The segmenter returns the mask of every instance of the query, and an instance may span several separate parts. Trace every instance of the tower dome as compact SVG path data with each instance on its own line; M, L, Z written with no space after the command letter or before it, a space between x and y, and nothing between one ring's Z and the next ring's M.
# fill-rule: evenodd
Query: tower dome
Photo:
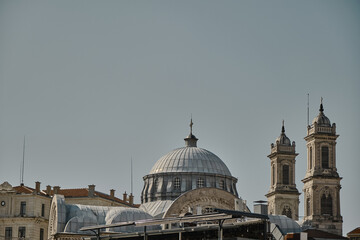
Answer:
M193 189L205 187L213 187L225 190L237 196L236 184L237 180L236 178L232 176L228 168L222 160L213 153L205 149L197 147L197 143L198 139L193 135L192 130L193 123L191 119L190 126L190 133L185 139L185 147L178 148L170 152L159 159L152 168L148 175L144 176L144 187L142 193L142 203L150 202L160 200L173 200L183 193Z
M321 97L321 102L318 116L317 116L313 119L312 124L314 124L316 122L318 126L329 127L331 127L331 123L328 117L325 116L324 111L323 105L322 103L322 99Z
M288 138L285 133L284 120L282 123L282 128L280 136L276 139L276 144L282 145L291 146L291 142L289 138Z

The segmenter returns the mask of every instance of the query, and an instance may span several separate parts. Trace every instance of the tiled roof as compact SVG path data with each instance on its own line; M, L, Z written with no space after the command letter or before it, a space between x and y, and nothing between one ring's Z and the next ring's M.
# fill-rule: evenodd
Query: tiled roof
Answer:
M16 186L12 188L18 193L31 194L36 190L32 188L24 185L19 185L21 186ZM44 191L40 191L40 195L46 196L45 192Z
M347 235L349 236L354 235L359 235L360 233L360 227L358 227L348 233Z
M318 238L335 239L348 239L348 238L338 235L334 234L319 230L313 229L306 229L308 230L303 231L308 233L308 238Z
M88 197L89 195L89 190L86 188L80 188L78 189L60 189L58 190L58 194L64 195L65 198L80 197ZM135 205L131 205L127 202L123 200L116 197L112 198L110 195L100 192L96 191L94 191L94 196L98 196L98 197L112 201L113 201L126 205L136 207ZM51 195L55 194L54 193L53 189L51 192Z

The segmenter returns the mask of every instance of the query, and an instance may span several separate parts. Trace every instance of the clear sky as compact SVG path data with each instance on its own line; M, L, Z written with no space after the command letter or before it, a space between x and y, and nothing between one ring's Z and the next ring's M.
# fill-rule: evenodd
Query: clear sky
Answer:
M305 140L307 121L307 93L310 93L310 120L318 114L320 97L324 98L325 113L337 126L338 137L337 152L337 167L342 178L341 203L345 234L360 224L360 161L359 157L360 133L360 1L305 0L301 1L200 1L90 1L8 1L0 0L0 182L7 181L14 186L19 184L24 134L26 137L24 185L33 186L40 180L43 189L47 185L58 185L64 188L82 188L94 183L97 190L107 193L113 187L120 198L125 190L130 192L130 159L133 158L135 201L139 202L143 183L142 179L160 157L175 148L184 146L183 138L189 133L189 121L192 113L194 123L193 132L199 139L198 146L212 151L224 161L238 181L237 187L240 195L253 209L253 201L264 199L270 185L270 144L280 135L281 123L284 118L287 136L296 143L296 150L299 154L296 164L296 184L301 193L306 166L306 153ZM303 216L303 195L301 195L299 216Z

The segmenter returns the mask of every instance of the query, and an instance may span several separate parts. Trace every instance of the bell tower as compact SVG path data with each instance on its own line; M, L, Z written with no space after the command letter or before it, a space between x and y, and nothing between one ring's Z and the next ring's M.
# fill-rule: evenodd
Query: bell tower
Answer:
M268 214L275 215L285 215L294 220L298 220L299 193L296 187L295 180L295 159L298 154L295 151L295 142L291 142L289 138L285 134L284 120L280 136L276 139L276 143L271 143L271 152L269 156L271 163L271 184L270 189L266 196L268 200Z
M307 149L307 169L305 177L302 181L304 185L303 189L304 193L304 225L339 235L342 235L342 225L343 221L340 212L340 191L341 187L340 182L342 178L338 174L336 166L336 139L340 136L336 134L336 125L334 122L331 126L330 120L325 116L321 98L321 102L318 116L314 118L312 125L307 126L307 136L305 137Z

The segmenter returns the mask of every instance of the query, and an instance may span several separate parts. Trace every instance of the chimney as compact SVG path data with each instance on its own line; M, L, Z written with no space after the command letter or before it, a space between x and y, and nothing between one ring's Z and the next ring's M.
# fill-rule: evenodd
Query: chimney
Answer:
M40 184L42 184L38 181L36 182L35 183L35 192L36 194L40 193Z
M54 193L55 194L59 194L60 192L60 187L59 186L55 186L53 187Z
M126 190L123 194L123 201L127 202L127 195Z
M129 198L129 204L132 205L133 205L134 195L133 197L132 193L130 193Z
M46 187L46 194L50 196L51 194L51 187L52 186L48 185Z
M114 199L115 197L115 190L113 189L110 190L110 195L111 199Z
M88 185L89 189L88 187L88 196L90 197L94 197L95 187L95 185L91 184L93 185Z

